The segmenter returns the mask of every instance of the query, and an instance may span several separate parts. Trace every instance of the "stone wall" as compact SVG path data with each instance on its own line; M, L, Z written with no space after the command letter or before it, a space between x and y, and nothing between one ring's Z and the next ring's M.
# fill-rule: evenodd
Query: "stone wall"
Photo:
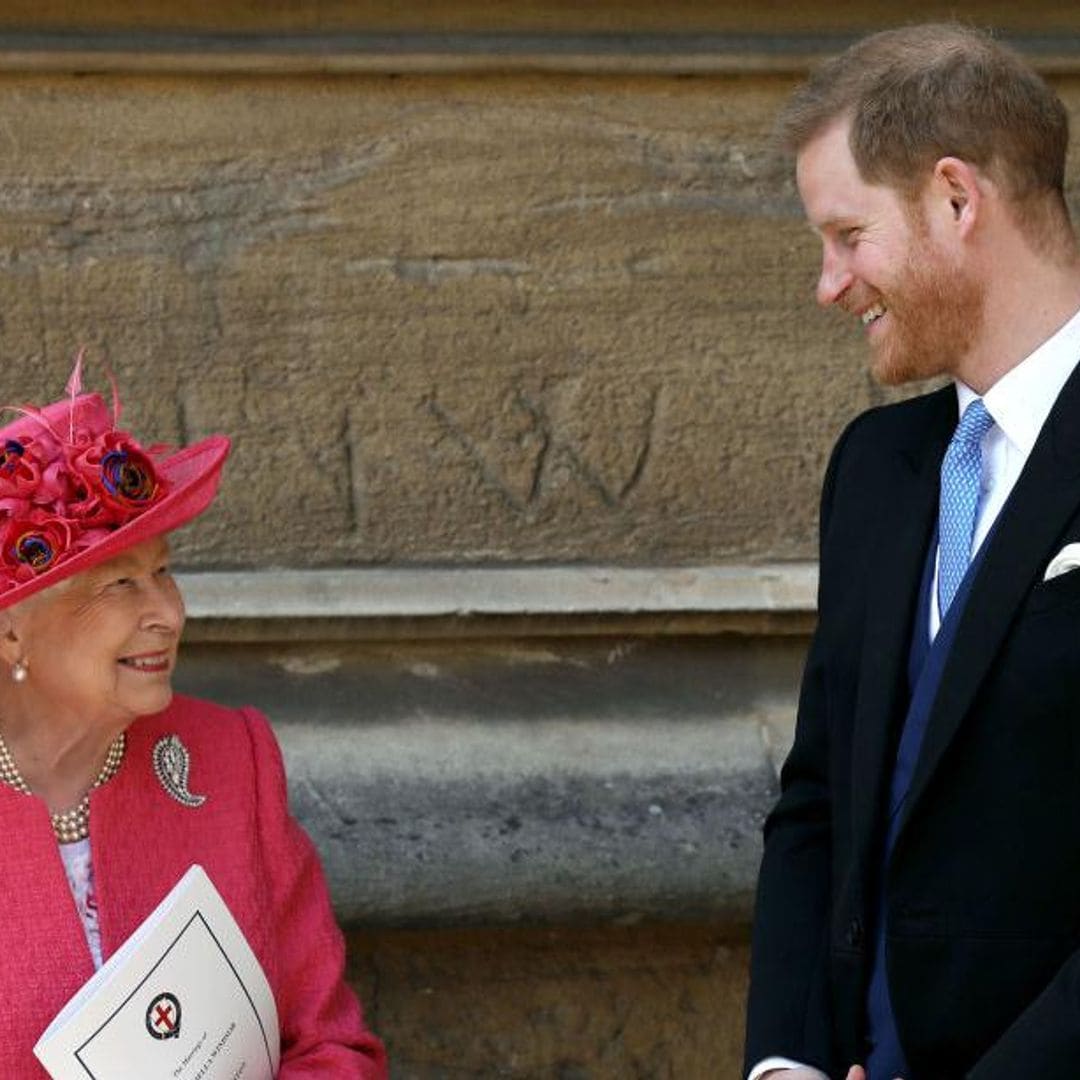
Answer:
M219 505L182 549L186 560L213 565L318 565L379 561L569 560L659 562L812 555L817 481L828 445L847 416L875 396L861 368L855 329L822 324L810 302L815 243L798 218L793 191L764 146L770 117L791 83L782 79L393 78L209 79L23 77L2 80L8 153L0 159L0 281L6 301L0 338L9 401L60 389L73 347L84 342L119 375L131 424L176 441L223 429L236 440ZM778 409L794 419L784 441L771 434Z
M376 936L356 933L349 938L357 985L366 999L371 1023L389 1036L395 1077L423 1080L511 1077L551 1080L593 1080L597 1078L648 1080L732 1080L739 1075L748 954L744 930L713 924L612 927L389 932Z
M663 33L744 33L780 35L804 32L870 32L899 21L896 5L888 0L833 0L828 4L797 5L778 0L765 0L753 5L723 0L596 0L586 4L557 0L520 0L509 5L482 0L415 0L407 5L394 0L220 0L212 5L183 4L175 0L86 0L77 6L69 0L8 0L0 14L0 27L21 30L48 28L126 31L139 29L307 32L417 32L447 35L470 32L513 31L568 33L613 32L624 34ZM1013 30L1073 34L1077 29L1075 9L1067 0L1042 0L1021 7L1007 0L972 0L961 11L947 0L909 0L901 14L910 21L956 18L960 14L974 23Z

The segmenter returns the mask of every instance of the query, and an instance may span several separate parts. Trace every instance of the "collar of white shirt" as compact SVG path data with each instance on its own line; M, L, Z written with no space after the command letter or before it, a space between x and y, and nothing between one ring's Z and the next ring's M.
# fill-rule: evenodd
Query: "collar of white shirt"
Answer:
M983 396L983 403L1008 442L1027 458L1061 390L1080 358L1080 310L1071 319L1027 357L998 380ZM964 383L956 381L960 416L978 394Z
M979 549L1012 491L1040 432L1062 388L1080 359L1080 311L1028 356L996 382L983 397L982 401L995 422L982 440L981 496L972 541L972 554ZM936 636L940 623L937 595L937 566L935 562L932 599L930 606L930 637ZM978 395L964 383L956 381L960 416Z

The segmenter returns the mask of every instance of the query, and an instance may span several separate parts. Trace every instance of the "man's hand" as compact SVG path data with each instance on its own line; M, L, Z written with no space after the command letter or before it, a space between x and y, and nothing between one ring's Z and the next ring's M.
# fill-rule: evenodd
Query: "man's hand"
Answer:
M822 1074L815 1069L802 1067L791 1069L784 1068L771 1070L761 1076L757 1080L820 1080ZM867 1080L866 1070L860 1065L853 1065L844 1080ZM896 1080L902 1080L899 1076Z

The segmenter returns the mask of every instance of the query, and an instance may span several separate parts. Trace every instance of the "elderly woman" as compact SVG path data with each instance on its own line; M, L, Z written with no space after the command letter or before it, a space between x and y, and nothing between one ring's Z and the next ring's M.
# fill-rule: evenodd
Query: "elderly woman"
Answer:
M204 511L215 495L229 441L218 435L175 453L156 455L116 428L118 405L81 392L78 362L65 398L43 409L25 408L0 434L0 816L3 899L0 926L0 1078L44 1077L32 1045L65 1002L126 939L193 863L201 863L228 904L268 976L280 1018L281 1077L376 1078L387 1074L382 1046L363 1024L360 1007L343 979L344 950L313 845L288 813L281 755L267 721L253 709L234 710L173 694L170 683L184 620L183 600L170 571L167 533Z

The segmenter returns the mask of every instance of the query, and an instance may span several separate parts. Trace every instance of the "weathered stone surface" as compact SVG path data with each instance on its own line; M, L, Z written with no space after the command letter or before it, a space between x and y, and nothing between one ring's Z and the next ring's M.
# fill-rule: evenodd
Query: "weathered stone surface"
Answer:
M746 930L762 813L775 791L775 759L769 733L789 725L804 640L720 636L672 639L586 638L377 643L295 641L239 646L196 644L184 649L181 687L225 701L253 701L269 712L284 743L295 807L323 850L339 912L349 925L349 971L373 1026L389 1043L395 1078L694 1078L738 1075L747 966ZM508 928L507 921L569 919L575 924ZM386 929L405 922L428 924L424 930Z
M177 574L189 620L275 620L416 617L507 615L563 615L567 616L741 612L747 614L814 613L819 572L815 562L676 567L546 566L454 567L231 571Z
M370 1021L388 1043L395 1080L490 1080L499 1076L516 1080L699 1080L738 1077L741 1064L747 947L724 926L706 925L534 930L390 932L350 935L351 973L365 1003Z
M714 758L711 753L726 748L693 732L643 735L624 724L598 730L596 725L547 725L526 734L484 730L467 739L443 725L429 724L430 758L441 759L440 748L456 741L475 767L441 778L432 760L381 774L358 784L353 769L363 761L363 751L351 754L316 730L297 740L286 730L296 810L319 841L328 873L352 902L339 912L347 922L371 917L371 912L385 912L393 923L542 921L712 915L745 918L756 878L761 820L775 796L775 776L769 771L756 725L737 733L758 752L751 769L747 747L727 733L737 753ZM682 736L707 756L703 763L645 767L648 750L668 749ZM618 745L642 755L621 772L599 759ZM491 776L482 754L517 758ZM542 761L544 744L586 748ZM317 764L311 760L310 740L322 736L328 751Z
M791 82L778 79L261 79L37 78L3 78L5 155L0 158L0 280L6 296L0 338L6 400L54 394L63 385L71 349L86 340L117 369L134 429L177 440L224 428L237 440L219 504L179 546L183 560L202 565L331 565L340 563L505 560L674 562L813 557L818 482L829 445L850 414L882 396L867 378L857 331L812 311L815 241L801 222L787 175L765 150L769 123ZM776 414L788 416L784 440L773 437Z
M322 848L339 910L349 925L349 973L374 1027L388 1042L395 1078L665 1078L738 1076L748 955L746 931L762 813L775 791L776 736L789 728L804 639L716 635L677 639L621 637L378 643L295 641L236 646L197 644L186 647L180 680L184 688L226 701L254 701L270 714L284 743L296 808ZM386 924L448 922L452 929L388 930ZM575 924L508 928L507 921L569 919ZM712 916L695 923L680 922L694 913ZM639 923L642 914L668 921Z
M174 0L94 0L75 11L69 0L7 0L0 14L0 26L35 28L44 26L126 28L136 27L298 31L344 30L449 32L499 29L576 32L678 32L739 31L744 32L853 29L874 30L896 22L899 14L907 21L956 18L957 6L940 0L909 0L901 14L890 0L832 0L828 7L782 3L736 4L702 0L593 0L588 4L571 5L559 0L522 0L513 4L493 4L486 0L415 0L405 6L396 0L293 0L273 5L257 0L220 0L212 6L182 4ZM1075 30L1075 10L1068 2L1045 2L1019 6L1006 0L975 0L964 5L963 16L976 24L1025 29Z
M5 154L0 159L0 280L6 296L0 338L7 401L58 392L74 345L87 340L116 367L134 428L177 440L224 428L237 440L219 504L179 547L184 559L202 564L317 565L378 561L580 560L660 563L813 556L818 482L829 445L850 414L883 395L866 376L858 332L811 310L816 241L802 223L787 174L765 149L769 124L791 82L775 79L160 79L3 78ZM788 417L783 440L773 434L778 413Z
M771 726L791 712L803 642L731 640L481 642L469 644L251 646L241 649L197 646L186 654L180 686L221 701L255 700L273 719L285 752L294 809L320 847L339 914L346 923L398 925L711 918L746 924L757 869L762 821L777 792Z

